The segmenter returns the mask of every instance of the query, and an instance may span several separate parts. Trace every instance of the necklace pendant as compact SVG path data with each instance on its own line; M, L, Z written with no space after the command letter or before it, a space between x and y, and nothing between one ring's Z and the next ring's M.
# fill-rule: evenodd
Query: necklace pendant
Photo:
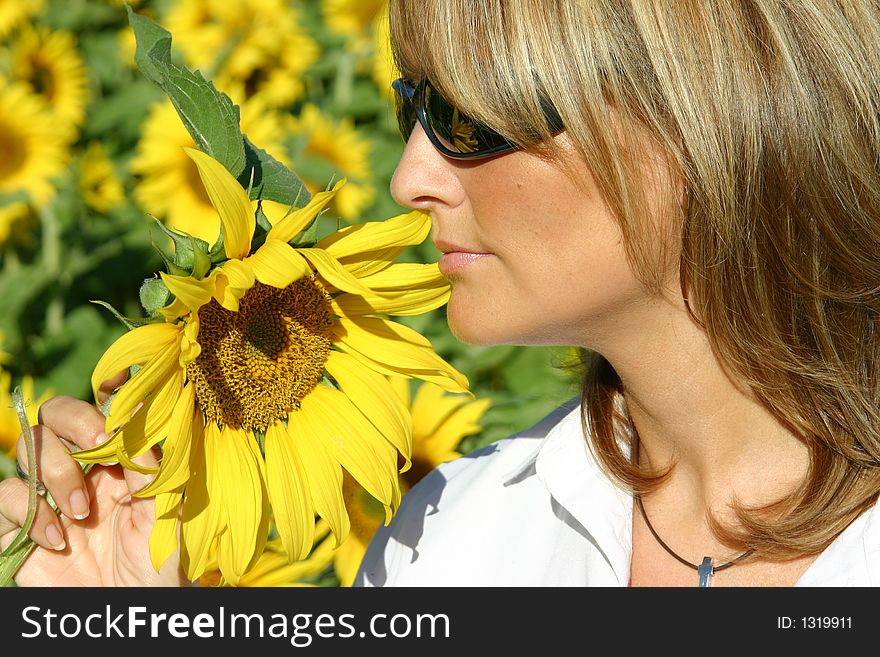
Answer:
M706 555L698 568L699 582L698 586L702 588L709 587L709 579L714 573L714 569L712 563L712 558Z

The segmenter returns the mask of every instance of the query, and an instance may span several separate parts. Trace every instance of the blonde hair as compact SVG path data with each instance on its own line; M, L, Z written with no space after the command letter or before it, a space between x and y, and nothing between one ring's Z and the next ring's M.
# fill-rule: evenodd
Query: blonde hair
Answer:
M424 77L461 110L536 153L551 143L541 103L551 101L621 227L632 265L648 285L659 285L661 275L635 154L645 134L658 145L686 194L674 226L680 238L679 271L686 302L725 368L810 448L811 466L801 489L763 509L738 509L742 530L714 526L720 538L732 544L747 545L767 558L783 559L819 552L875 500L880 489L880 156L880 10L877 3L848 0L475 0L391 1L392 40L398 67L407 77ZM631 463L620 446L630 432L619 379L601 355L588 353L590 364L582 396L589 444L608 473L635 490L646 491L661 482L664 473L648 472Z

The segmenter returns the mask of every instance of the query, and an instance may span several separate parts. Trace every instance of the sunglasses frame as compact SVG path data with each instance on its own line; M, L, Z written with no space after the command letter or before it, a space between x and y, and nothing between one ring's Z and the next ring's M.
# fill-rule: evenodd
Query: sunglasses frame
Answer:
M440 153L449 158L462 160L486 158L519 149L519 146L508 141L488 149L469 152L460 152L452 150L442 143L432 127L425 108L425 91L430 84L425 77L415 85L409 78L400 78L392 82L392 86L401 99L397 110L398 124L406 142L409 138L410 134L404 134L404 128L402 119L404 112L412 112L433 145ZM494 132L480 124L483 130Z

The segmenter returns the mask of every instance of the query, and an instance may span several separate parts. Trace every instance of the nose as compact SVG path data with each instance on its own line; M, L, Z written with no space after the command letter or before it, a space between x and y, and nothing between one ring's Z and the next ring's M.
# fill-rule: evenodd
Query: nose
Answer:
M427 212L440 205L453 207L462 202L464 193L455 164L438 152L430 142L421 125L417 123L408 141L391 181L390 189L392 197L402 206Z

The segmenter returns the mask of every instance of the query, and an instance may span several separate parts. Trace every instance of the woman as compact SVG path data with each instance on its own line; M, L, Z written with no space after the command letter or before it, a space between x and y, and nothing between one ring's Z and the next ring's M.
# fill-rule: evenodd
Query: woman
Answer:
M431 212L442 269L454 286L447 317L458 338L476 344L575 345L583 349L587 373L581 403L564 407L530 430L439 468L408 494L397 516L372 540L357 584L728 586L836 584L880 584L880 530L874 508L880 485L880 439L877 312L880 307L880 11L875 3L844 0L725 0L711 3L646 0L393 1L392 38L400 69L401 125L409 140L391 187L399 203ZM96 558L94 572L125 571L142 578L149 512L113 533L103 530L103 498L89 487L93 510L84 524L124 547L114 564ZM41 431L89 447L103 424L97 411L72 400L55 399L43 406ZM76 517L76 503L62 504L83 482L57 442L42 453L44 479L67 517ZM4 481L0 512L9 533L23 518L23 483ZM25 564L23 583L62 576L48 558ZM40 514L33 536L47 548L52 520ZM123 495L143 482L110 480L112 494ZM74 554L83 523L64 521Z

